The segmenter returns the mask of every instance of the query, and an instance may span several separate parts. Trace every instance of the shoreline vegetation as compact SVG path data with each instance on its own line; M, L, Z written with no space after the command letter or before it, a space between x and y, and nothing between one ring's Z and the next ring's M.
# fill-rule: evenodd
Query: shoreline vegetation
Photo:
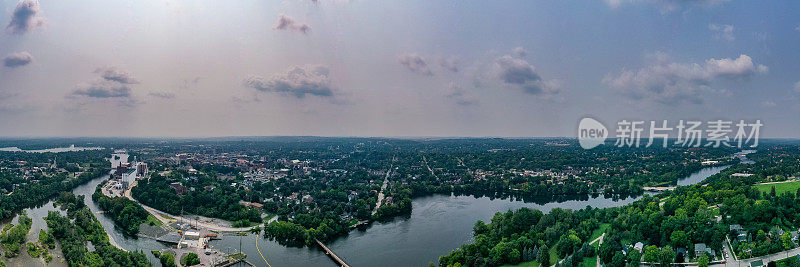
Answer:
M791 239L790 230L796 234L800 225L800 217L796 216L800 207L800 190L786 189L790 183L780 192L763 190L766 185L755 185L762 180L780 180L799 175L800 154L791 147L781 146L762 150L752 156L755 164L738 164L706 179L703 183L679 187L673 191L643 198L623 207L598 209L588 208L575 211L556 209L547 214L525 208L496 214L488 224L478 220L473 229L474 242L466 244L439 258L439 266L497 266L505 264L548 265L554 264L549 257L525 257L525 250L552 247L556 248L557 258L563 260L557 265L574 267L586 262L576 248L589 240L588 231L601 231L601 225L610 224L603 242L597 249L598 260L604 265L620 267L633 263L646 262L665 264L688 261L698 262L700 266L707 266L711 260L721 260L725 240L732 240L732 249L739 259L752 259L798 247L797 239ZM710 253L695 253L698 243ZM795 257L789 257L786 261L797 263ZM641 242L641 247L633 246Z
M151 266L144 253L140 251L130 252L119 249L110 244L108 236L102 226L84 202L83 196L76 196L68 192L61 192L54 205L59 206L62 210L66 210L67 216L63 216L56 211L49 211L45 220L50 232L61 245L64 255L70 266ZM94 249L93 251L87 250L87 245L90 241Z

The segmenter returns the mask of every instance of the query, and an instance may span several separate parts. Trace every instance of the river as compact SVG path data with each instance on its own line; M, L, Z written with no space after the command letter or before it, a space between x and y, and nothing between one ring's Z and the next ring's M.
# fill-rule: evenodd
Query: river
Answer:
M614 200L600 196L568 201L539 204L507 199L499 199L486 197L435 195L417 198L412 201L413 209L409 216L400 217L388 222L376 222L364 230L355 230L329 244L330 249L352 266L426 266L430 262L436 262L439 256L472 241L472 227L477 220L489 221L495 213L526 207L547 212L555 208L580 209L589 206L598 208L622 206L633 202L641 197ZM267 266L256 249L256 238L260 251L272 267L287 266L336 266L327 256L315 248L289 248L259 237L254 234L243 236L227 235L210 243L213 248L229 253L241 250L247 255L247 260L259 266ZM128 237L116 230L110 216L97 213L95 215L114 241L125 250L143 250L155 267L161 265L149 251L167 248L168 246L150 239ZM91 181L72 190L76 195L84 195L87 204L93 212L101 211L91 198L96 186L110 176L107 175ZM33 221L32 234L38 237L38 230L46 225L43 218L49 210L55 210L51 201L42 206L26 210ZM698 183L708 177L721 171L727 167L707 167L678 182L679 186ZM112 166L116 166L121 162L127 162L127 154L119 153L120 159L116 161L112 156Z

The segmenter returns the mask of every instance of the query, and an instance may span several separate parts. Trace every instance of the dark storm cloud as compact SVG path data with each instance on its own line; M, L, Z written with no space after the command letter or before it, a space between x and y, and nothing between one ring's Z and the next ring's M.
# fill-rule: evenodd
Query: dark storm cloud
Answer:
M255 89L261 92L275 93L279 93L299 98L303 98L308 95L323 97L334 97L334 90L329 77L329 69L324 66L295 66L290 68L284 73L273 75L270 79L265 79L261 77L254 76L244 80L244 86Z
M284 14L280 14L278 22L274 28L274 29L279 30L287 30L291 31L300 32L306 34L311 30L310 26L304 23L300 23L289 17Z
M22 0L17 5L11 15L11 19L6 28L7 32L11 34L24 34L37 27L44 25L45 20L40 15L41 12L38 0Z
M428 65L427 61L416 53L408 53L398 56L398 62L403 66L412 72L425 75L432 76L433 74Z
M3 62L4 66L12 68L20 67L29 64L33 59L33 57L27 52L22 52L18 53L14 53L10 54L3 58Z
M99 73L104 80L117 82L123 84L135 84L140 83L132 77L130 73L125 72L113 67L105 67L103 68L98 68L94 73Z

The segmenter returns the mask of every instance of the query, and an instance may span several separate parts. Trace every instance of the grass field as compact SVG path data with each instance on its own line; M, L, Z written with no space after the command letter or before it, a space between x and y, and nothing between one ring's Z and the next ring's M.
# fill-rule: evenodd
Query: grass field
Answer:
M770 192L772 187L775 187L776 191L776 194L781 194L787 192L797 192L798 189L800 189L800 181L794 181L796 182L778 183L774 184L770 184L756 185L755 187L761 191L762 192Z
M608 231L610 229L611 225L608 223L603 223L605 224L601 224L599 228L594 231L591 236L586 242L590 242L594 240L604 233Z
M596 267L597 263L597 261L596 257L585 257L581 263L581 265L579 266L586 267Z
M144 223L150 224L152 222L154 225L159 226L163 225L163 222L159 220L152 215L148 215L147 221Z

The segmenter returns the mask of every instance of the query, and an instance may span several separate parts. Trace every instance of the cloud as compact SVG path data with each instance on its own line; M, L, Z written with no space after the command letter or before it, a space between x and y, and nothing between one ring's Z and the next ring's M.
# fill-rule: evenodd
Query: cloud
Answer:
M717 59L711 58L706 61L706 68L710 76L723 76L734 79L746 78L754 74L759 73L763 74L768 72L768 67L760 64L754 64L751 57L743 54L736 59L725 58L723 59Z
M202 78L198 76L191 79L185 79L183 80L183 84L179 86L181 90L182 89L187 89L193 87L198 84L201 79Z
M131 88L127 84L123 84L111 81L102 80L100 81L96 81L84 86L80 86L74 90L72 94L78 96L84 96L94 98L129 98L131 95Z
M13 68L24 66L30 63L33 59L33 57L27 52L20 52L18 53L14 53L10 54L3 58L3 62L4 66L8 67Z
M36 0L22 0L17 5L11 15L11 20L7 26L6 31L11 34L16 34L20 35L28 32L31 30L44 25L45 19L40 16L41 12L39 2Z
M455 83L451 82L446 86L445 97L455 100L457 104L465 106L477 104L477 99L467 94L467 92L462 88Z
M304 23L300 23L289 17L284 14L279 14L279 19L274 29L277 30L286 30L290 31L299 32L306 34L311 30L310 26Z
M515 47L512 51L513 55L516 57L520 58L524 58L526 57L528 53L523 47L519 46L520 47Z
M605 0L608 6L614 9L618 8L623 5L628 4L644 3L653 4L658 6L662 13L669 13L680 9L689 8L695 6L714 6L728 1L730 0L694 0L690 1L680 0Z
M795 92L800 93L800 81L799 81L794 84L794 88L793 88Z
M727 25L709 24L709 30L713 31L712 32L712 36L716 39L719 39L727 41L734 41L735 39L733 32L734 32L734 26L732 25Z
M303 98L308 95L323 97L334 97L334 90L329 75L329 69L324 66L292 66L285 73L277 74L268 79L255 76L248 78L244 80L244 86L263 92L279 93L299 98Z
M439 61L439 66L447 70L455 73L459 71L461 62L461 57L452 56L450 57L444 58L440 58Z
M139 82L131 76L131 74L113 67L103 67L95 70L93 73L100 74L100 77L94 81L84 84L76 86L71 95L74 96L82 96L92 98L100 98L104 99L109 98L115 98L131 100L132 92L131 86L134 84L138 84Z
M405 53L398 56L398 61L402 66L406 67L409 71L420 74L431 76L434 74L430 69L425 59L416 53Z
M554 81L547 81L543 80L536 70L536 68L526 60L514 57L510 55L505 55L495 59L494 65L497 78L502 82L507 85L520 88L526 93L537 95L545 95L558 93L558 84Z
M692 63L674 63L661 54L651 64L636 71L624 70L619 75L608 75L603 79L603 83L624 96L634 99L647 99L667 104L690 103L698 104L703 102L700 94L704 91L709 91L712 83L719 80L743 81L754 75L767 72L768 68L764 65L754 64L750 57L743 54L735 59L726 58L720 59L709 58L704 64Z
M175 94L171 92L161 91L152 91L148 93L148 95L153 97L165 99L171 99L175 98Z
M777 106L777 104L775 102L771 101L764 101L761 103L762 107L768 108L772 108Z
M800 25L796 26L798 27L795 27L795 31L796 31L800 32Z
M127 72L121 71L114 67L105 67L96 69L94 73L100 73L102 78L107 81L111 81L116 82L123 84L135 84L140 83L135 79Z

